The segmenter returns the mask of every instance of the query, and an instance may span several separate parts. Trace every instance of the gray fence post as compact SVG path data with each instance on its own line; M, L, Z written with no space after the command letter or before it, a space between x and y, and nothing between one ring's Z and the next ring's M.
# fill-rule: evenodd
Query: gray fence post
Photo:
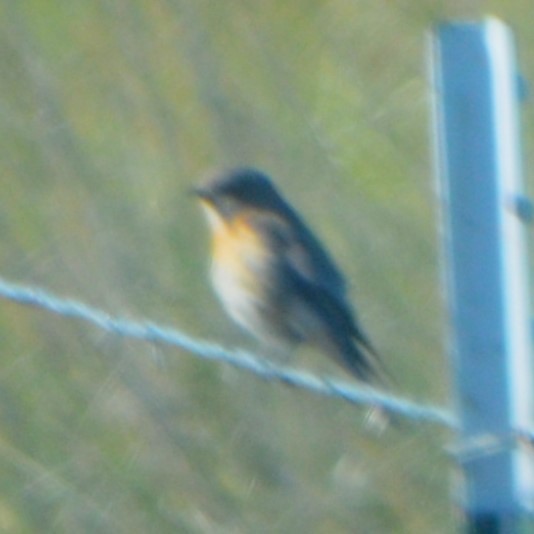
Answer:
M518 116L518 79L511 31L495 18L478 23L451 23L438 26L432 37L432 72L435 91L435 127L444 250L444 268L451 325L450 348L453 366L460 431L458 447L458 459L463 485L461 504L465 512L469 533L517 533L533 502L533 461L531 445L523 442L518 430L531 427L531 341L526 248L524 230Z

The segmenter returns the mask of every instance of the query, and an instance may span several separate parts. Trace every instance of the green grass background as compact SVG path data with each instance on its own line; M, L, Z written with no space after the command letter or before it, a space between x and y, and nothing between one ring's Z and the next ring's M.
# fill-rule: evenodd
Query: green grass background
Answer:
M203 0L25 0L0 2L0 87L1 273L5 278L38 285L131 318L147 317L229 346L258 347L224 316L207 283L207 232L200 213L186 192L209 168L248 163L268 171L327 243L348 277L361 318L399 385L398 393L447 406L450 394L440 289L435 199L429 133L430 92L425 68L428 30L439 20L495 14L515 28L524 75L534 81L534 35L531 0L480 2L405 0L230 0L223 2ZM374 533L449 533L458 528L453 465L444 448L454 437L440 429L410 423L377 436L364 427L364 410L267 383L224 366L200 361L187 353L113 337L86 325L0 301L0 532ZM340 373L323 358L302 350L294 363L332 374ZM524 123L526 156L533 145L532 112L528 104Z

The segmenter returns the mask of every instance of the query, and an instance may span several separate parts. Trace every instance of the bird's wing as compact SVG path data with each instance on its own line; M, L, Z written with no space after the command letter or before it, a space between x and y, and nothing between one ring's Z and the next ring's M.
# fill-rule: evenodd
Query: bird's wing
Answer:
M374 356L377 356L377 352L374 348L369 339L356 320L348 302L333 295L325 288L312 284L308 280L300 278L297 273L293 273L294 281L298 286L300 292L306 300L313 302L316 309L320 310L321 314L328 318L329 322L335 326L335 331L342 332L354 340L357 344L365 349Z
M343 366L363 380L389 387L394 383L380 355L376 350L357 320L353 314L349 304L345 299L341 299L324 289L313 284L294 273L293 284L297 286L301 296L315 311L331 329L332 337L338 350L329 353Z
M255 222L262 234L270 240L270 246L276 249L276 261L280 276L289 282L292 288L297 290L301 297L310 304L340 338L340 343L349 342L352 347L352 354L348 347L343 356L352 357L355 361L345 363L358 367L360 373L378 377L383 374L384 367L377 352L361 327L347 299L344 279L327 253L308 230L300 228L297 237L294 225L290 225L283 219L271 216L256 217Z
M329 255L306 227L288 223L279 217L269 215L255 217L253 223L259 232L269 240L269 246L276 250L278 266L307 297L320 301L325 313L333 316L343 330L355 338L371 352L376 353L367 338L359 327L346 297L345 279L335 265Z
M269 235L275 245L282 249L284 258L287 263L294 271L314 285L322 287L327 291L340 298L346 298L347 288L346 280L335 264L333 259L306 225L292 210L282 216L269 214L257 217L255 223L259 225L264 235Z

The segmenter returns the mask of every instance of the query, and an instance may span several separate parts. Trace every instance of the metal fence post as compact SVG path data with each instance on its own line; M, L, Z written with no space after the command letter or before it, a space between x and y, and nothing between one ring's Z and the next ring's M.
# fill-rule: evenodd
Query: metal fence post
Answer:
M435 132L444 255L444 269L451 326L450 344L460 428L458 459L463 486L461 501L470 533L522 533L522 524L533 504L533 465L532 446L523 442L518 429L531 427L531 341L526 248L524 230L518 116L518 80L512 36L508 28L496 19L491 18L478 23L451 23L440 25L432 36L432 80L435 90Z

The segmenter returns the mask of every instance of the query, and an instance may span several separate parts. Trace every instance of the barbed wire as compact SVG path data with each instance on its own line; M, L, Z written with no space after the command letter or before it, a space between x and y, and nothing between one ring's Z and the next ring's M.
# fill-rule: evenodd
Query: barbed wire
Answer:
M155 343L160 343L180 348L204 359L222 362L251 373L264 380L275 381L321 395L340 399L352 404L379 408L391 413L411 420L436 424L452 429L456 427L456 422L452 414L441 408L417 403L406 399L400 398L363 386L358 386L348 382L328 377L319 377L307 371L279 365L244 350L229 350L217 344L195 339L174 328L157 324L147 320L132 320L112 315L77 300L59 297L38 287L16 284L0 278L0 297L22 304L40 308L61 316L79 319L119 336L128 337Z
M275 381L320 395L342 400L355 405L379 408L389 413L416 422L435 424L453 430L458 430L458 421L447 409L398 397L367 387L330 377L318 376L304 370L282 366L244 350L229 350L217 344L193 338L172 327L157 324L147 320L133 320L113 315L74 299L59 297L39 287L10 282L0 277L0 297L24 305L33 306L61 316L82 320L115 335L168 345L182 349L203 359L225 363L242 370L247 371L264 380ZM477 436L471 440L465 441L449 451L455 457L468 457L482 455L513 440L518 440L534 447L534 432L529 429L516 429L505 436Z

